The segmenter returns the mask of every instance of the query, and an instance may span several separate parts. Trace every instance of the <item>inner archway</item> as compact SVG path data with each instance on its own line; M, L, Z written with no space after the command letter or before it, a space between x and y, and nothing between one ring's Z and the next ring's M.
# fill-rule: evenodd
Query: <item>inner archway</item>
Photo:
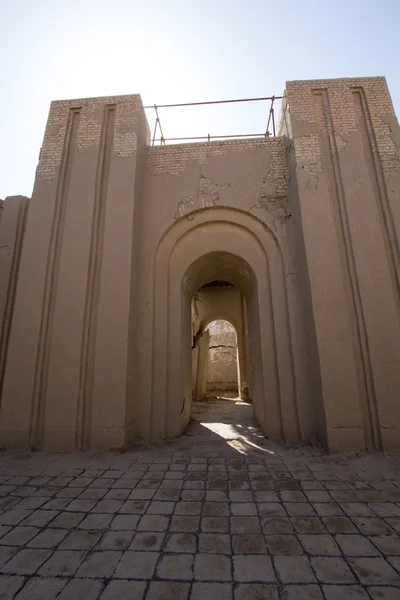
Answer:
M266 424L265 405L263 401L264 391L264 382L260 376L263 371L261 361L259 317L257 295L257 281L253 272L249 265L236 255L224 252L212 252L201 257L192 263L185 273L182 284L184 307L190 307L190 332L191 372L192 376L190 400L197 402L206 402L203 408L207 406L207 379L209 372L210 333L209 328L212 323L223 321L233 329L235 341L237 336L239 365L235 367L239 374L236 385L237 394L236 399L242 397L247 401L252 394L250 390L250 364L254 365L254 383L253 388L256 398L253 408L256 419L260 424ZM193 412L188 403L189 396L185 380L185 407L187 411L185 416L189 420ZM189 372L186 363L187 356L184 352L182 359L182 374ZM187 347L185 326L182 331L182 348ZM252 345L252 360L250 361L250 338ZM185 316L184 323L188 323Z

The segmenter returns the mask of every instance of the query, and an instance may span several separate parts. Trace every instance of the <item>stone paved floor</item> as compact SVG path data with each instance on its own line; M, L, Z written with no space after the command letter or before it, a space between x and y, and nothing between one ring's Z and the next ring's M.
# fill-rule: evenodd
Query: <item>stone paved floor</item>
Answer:
M348 455L326 456L312 448L297 449L271 443L262 437L251 419L251 407L243 403L211 401L212 411L206 412L203 404L195 406L195 420L181 440L161 447L138 448L124 454L0 454L0 600L96 600L158 600L226 600L381 599L400 600L400 458L388 455Z

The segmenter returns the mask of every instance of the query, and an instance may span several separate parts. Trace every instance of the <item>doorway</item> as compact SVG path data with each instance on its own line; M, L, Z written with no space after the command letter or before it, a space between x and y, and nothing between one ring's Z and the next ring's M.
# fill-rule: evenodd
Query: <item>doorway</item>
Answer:
M201 334L210 322L217 319L226 319L237 329L239 358L247 361L247 370L240 367L239 393L251 399L255 417L264 432L272 439L289 441L298 439L298 421L296 413L285 284L280 253L270 232L255 218L239 211L216 208L199 213L193 220L181 220L175 224L162 240L158 248L155 268L152 399L149 440L169 439L181 435L190 421L193 401L202 396L201 383L205 378L200 376L202 369L193 367L193 339L200 336L197 359L201 364ZM223 282L225 289L235 291L242 304L241 310L244 317L237 323L234 315L214 304L207 317L200 315L202 327L194 328L191 316L196 293L200 295L214 282ZM248 353L240 351L241 341L248 340ZM247 372L247 381L241 374Z

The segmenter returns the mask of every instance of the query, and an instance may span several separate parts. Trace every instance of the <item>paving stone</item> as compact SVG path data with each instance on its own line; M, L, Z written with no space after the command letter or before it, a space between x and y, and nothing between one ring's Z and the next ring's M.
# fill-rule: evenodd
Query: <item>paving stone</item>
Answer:
M283 595L282 597L286 600L324 600L320 587L316 585L312 584L308 584L304 585L288 585L283 588ZM342 590L342 599L343 597L343 588Z
M346 586L324 585L323 588L326 600L343 600L344 597L347 600L369 600L369 597L367 593L362 587L358 586Z
M229 532L229 523L227 518L221 517L203 517L201 520L201 530L204 532L208 532L225 533ZM195 531L198 529L197 528L192 530Z
M282 507L284 509L286 509L287 514L292 517L312 517L316 515L316 513L312 505L308 503L295 502L293 503L284 503Z
M38 548L53 548L57 546L67 535L67 531L64 529L46 528L40 532L26 544L27 547Z
M59 575L73 575L86 556L86 552L82 551L56 550L42 566L39 570L39 574L48 576L49 575L55 576Z
M248 491L230 491L229 495L229 499L233 502L252 502L253 496L252 498L252 493Z
M71 579L63 589L57 599L58 600L97 600L101 591L103 588L103 583L92 579ZM42 600L46 600L45 596Z
M16 592L21 588L25 580L23 576L0 575L0 600L12 600L15 596Z
M263 584L240 584L235 588L234 597L235 600L278 600L278 592L277 587L273 585Z
M115 530L136 530L140 519L140 515L117 515L111 522L110 529ZM154 521L154 527L157 523L157 520Z
M64 539L60 545L60 548L64 550L88 550L94 547L100 539L102 532L98 531L73 531Z
M165 501L163 500L172 501L177 501L180 496L180 490L171 490L165 489L167 490L158 490L154 496L154 500L158 500ZM190 490L182 492L182 498L185 500L201 500L204 494L203 492L194 490Z
M0 515L0 525L16 525L20 523L28 517L33 512L30 510L17 509L7 511Z
M13 556L18 552L19 548L20 547L14 546L0 546L0 568Z
M275 568L279 578L284 584L295 583L312 583L316 581L310 565L309 557L303 556L274 556L274 562Z
M129 499L137 499L132 497L131 493L132 494L134 490L124 489L112 488L104 495L104 499L107 500L111 499L114 500L124 500L128 498L129 496ZM147 499L145 498L137 498L140 499ZM79 497L83 497L83 493L82 495ZM154 489L153 492L154 494Z
M299 536L299 540L309 555L340 555L341 553L339 548L335 542L334 538L330 535L326 534L303 534Z
M388 555L400 555L400 537L397 535L389 535L385 536L375 536L370 539L379 549L383 554Z
M205 502L202 507L202 512L204 516L227 517L229 514L229 507L228 503L224 502ZM199 503L199 511L198 515L201 509L201 505Z
M113 551L103 551L99 552L94 552L87 557L78 569L77 573L78 577L105 577L107 578L111 576L117 564L121 558L122 554L121 552Z
M203 533L199 535L199 552L204 553L212 553L231 554L231 539L229 535L223 534Z
M345 535L336 535L336 541L339 545L344 555L349 556L355 556L380 555L379 551L375 547L367 538L361 535L355 534L349 534ZM375 544L376 537L371 538Z
M267 517L261 519L261 525L262 529L265 534L285 534L294 532L293 526L291 522L288 518L274 517Z
M169 515L173 513L175 506L175 502L167 501L151 501L147 509L147 514L152 514Z
M138 581L118 580L118 581L110 581L101 596L101 600L142 600L147 583L143 581Z
M283 502L306 502L307 500L306 496L301 492L299 491L289 491L283 490L280 495Z
M169 599L178 600L187 600L189 596L190 584L186 583L171 582L165 581L157 582L159 581L151 581L148 592L146 596L146 600L165 600Z
M102 550L108 549L113 550L119 550L127 548L130 544L133 538L134 533L131 531L109 531L105 533L100 542L97 546L97 549Z
M328 492L322 491L317 491L313 490L311 491L306 491L305 495L308 501L314 503L331 503L334 501L332 497Z
M323 583L355 583L355 579L348 566L342 558L336 557L312 557L311 562L319 581Z
M362 558L351 558L347 560L357 574L362 584L377 584L381 583L399 585L400 587L400 576L396 572L389 564L386 560L380 557L366 557Z
M288 516L282 504L278 503L268 502L266 503L259 503L258 507L260 515L268 517L271 516L284 517Z
M96 504L96 500L84 499L78 499L70 502L67 507L69 511L78 512L84 512L84 513L88 512L93 509Z
M326 517L321 519L322 520L326 528L329 532L333 534L348 533L358 533L357 529L354 524L349 518L345 517Z
M81 512L73 513L75 512L62 512L52 521L51 526L55 528L63 528L70 529L75 527L85 518L85 514Z
M315 503L312 505L316 514L321 517L336 517L345 516L343 511L338 504L331 502L333 503Z
M157 576L162 579L191 580L193 579L193 563L194 559L193 554L164 554L161 559L157 567Z
M15 596L15 600L53 600L66 584L66 580L53 578L45 578L47 579L32 577L26 584L19 593Z
M231 511L233 515L238 516L252 516L257 515L258 511L257 510L257 505L254 503L244 503L246 502L240 503L232 502L231 507Z
M117 513L120 509L124 503L122 500L110 499L106 500L106 499L97 503L94 509L95 513Z
M268 549L271 555L290 556L294 556L301 555L304 553L301 546L298 541L296 537L292 535L267 535L265 538Z
M195 581L231 581L232 577L231 570L231 560L225 556L214 554L202 554L200 553L195 555L194 570Z
M114 577L123 579L127 578L142 579L148 579L152 577L154 572L155 566L160 555L156 552L126 551L123 555L115 570Z
M348 516L353 517L374 517L375 515L373 511L364 503L358 503L352 502L354 503L341 503L341 508ZM392 515L395 516L397 515Z
M209 600L213 599L218 600L231 600L233 596L231 584L227 583L199 583L195 582L193 585L191 595L191 600Z
M171 534L168 536L165 548L167 552L190 553L196 553L196 538L193 534L187 533L177 533L175 534Z
M391 518L389 517L384 519L385 524L387 524L391 529L391 533L393 533L392 528L395 532L400 533L400 519L396 518Z
M88 514L78 526L79 529L96 530L103 530L108 528L110 524L113 519L113 514L100 514L94 513L92 514Z
M126 500L120 510L121 515L125 513L132 514L144 514L150 502L146 501L130 500Z
M400 507L395 504L391 502L387 502L381 503L376 502L374 503L369 503L368 508L381 517L400 517Z
M40 532L40 529L33 527L16 527L5 535L3 537L1 541L2 545L8 545L23 546L25 545Z
M367 588L369 593L374 600L398 600L400 596L400 587L390 587L382 586L380 587L371 587Z
M391 528L380 518L367 518L353 517L352 519L354 523L360 531L362 533L367 535L376 534L390 535L392 532Z
M12 573L29 575L35 573L40 566L50 555L52 551L41 549L22 549L2 567L4 573Z
M271 560L267 555L252 555L248 556L244 555L237 555L233 557L233 571L234 581L239 582L275 582L276 580Z
M258 517L249 517L235 516L231 518L231 529L232 533L258 533L261 531L260 524Z
M150 551L161 550L162 545L165 537L165 533L149 532L140 532L135 535L131 544L129 547L130 550L141 550Z
M199 516L175 516L175 515L171 517L171 522L169 528L170 532L197 532L199 528L200 518Z

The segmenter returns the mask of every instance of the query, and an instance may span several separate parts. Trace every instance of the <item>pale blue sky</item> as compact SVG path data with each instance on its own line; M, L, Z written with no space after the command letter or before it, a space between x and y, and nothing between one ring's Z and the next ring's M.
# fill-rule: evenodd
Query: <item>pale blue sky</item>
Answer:
M145 104L185 102L259 96L281 95L286 80L381 75L386 76L396 110L400 115L400 0L286 0L281 3L268 0L151 0L0 0L0 75L1 89L0 198L15 194L30 195L50 102L57 99L140 93ZM244 104L237 107L220 106L207 109L168 109L160 114L165 136L254 133L265 130L267 106Z

